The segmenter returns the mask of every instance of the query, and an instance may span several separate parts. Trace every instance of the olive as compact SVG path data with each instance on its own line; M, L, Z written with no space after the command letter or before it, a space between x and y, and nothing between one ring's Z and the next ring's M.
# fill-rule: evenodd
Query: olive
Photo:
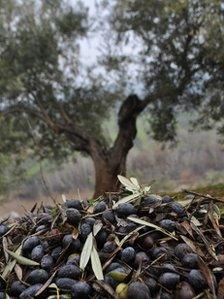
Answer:
M87 223L83 223L80 228L80 234L83 240L86 240L87 236L92 232L92 227Z
M166 195L162 197L162 203L169 203L173 201L173 200L170 196Z
M24 242L22 246L22 250L24 251L28 251L28 252L32 251L33 248L40 244L40 239L36 236L30 236L32 237L28 237Z
M132 264L134 262L136 253L135 252L134 248L130 247L126 247L122 252L121 256L121 260L126 263L128 264Z
M121 264L117 262L114 262L112 263L107 267L105 272L108 273L116 269L121 267Z
M198 255L194 253L187 253L189 254L185 254L182 260L182 264L187 267L192 269L197 268L198 268Z
M56 261L59 257L62 251L62 247L61 246L57 246L59 247L54 248L51 253L52 258L53 256L54 261Z
M144 282L147 286L149 289L151 294L154 295L155 295L158 290L159 287L158 286L156 280L150 277L149 277L145 279Z
M111 253L116 249L116 245L115 243L111 241L107 241L104 245L102 251L102 252L107 253Z
M172 204L171 202L171 207L173 212L175 212L178 216L182 217L186 215L186 213L183 206L179 203L177 202L173 202Z
M119 217L124 218L132 214L135 214L136 213L136 209L135 208L132 204L128 203L124 203L120 204L116 209L116 212L118 216Z
M31 259L37 262L40 262L42 258L44 255L44 249L42 245L37 245L36 248L35 246L31 252Z
M181 260L182 260L185 254L190 253L192 252L191 248L186 244L185 243L181 243L177 245L174 250L175 255Z
M162 292L160 296L160 299L173 299L173 296L167 292L163 291ZM183 298L178 298L181 299Z
M137 299L135 298L142 299L150 299L151 297L151 296L150 292L148 288L144 283L138 282L133 282L129 285L127 293L127 298L130 299Z
M35 231L38 232L47 230L47 227L45 225L41 225L37 227Z
M142 265L143 266L147 265L149 262L149 258L146 254L145 252L141 251L136 254L134 264L136 268Z
M165 272L176 272L176 269L174 265L169 263L164 263L162 266L162 271Z
M116 222L116 221L113 211L107 210L105 211L104 211L102 215L103 219L107 220L108 221L113 224Z
M185 281L182 281L178 287L177 291L175 293L175 299L191 299L195 297L196 295L193 288L192 288L190 284Z
M19 299L29 299L34 297L36 293L40 290L43 285L41 284L37 284L33 285L29 287L22 292L19 297Z
M100 213L106 210L107 208L107 206L105 202L104 201L100 201L102 202L99 202L94 206L93 213Z
M119 283L121 284L117 285L116 290L116 292L118 299L126 299L127 297L127 295L128 285L124 283Z
M63 278L79 279L80 278L82 274L81 270L77 266L72 264L67 264L69 265L66 265L60 268L58 272L58 277Z
M98 233L95 238L97 243L98 248L102 249L101 248L103 247L107 240L108 236L108 234L106 230L105 229L101 229Z
M72 235L70 233L69 235L65 235L63 238L62 243L64 247L68 247L68 246L74 251L78 251L76 252L80 251L81 247L81 243L79 239L74 239Z
M152 194L148 196L143 198L142 202L141 200L141 205L143 206L147 206L147 207L155 204L159 202L160 202L161 198L162 197Z
M164 247L157 247L153 249L152 254L155 259L164 254L167 254L167 249Z
M45 270L41 269L36 269L32 271L31 271L28 276L27 278L27 282L32 285L40 283L42 283L46 282L49 277L48 273Z
M163 273L159 278L159 280L160 284L164 286L165 288L170 289L174 289L179 282L180 282L180 275L175 273L167 272L165 273Z
M189 282L191 286L193 286L194 289L199 292L200 291L202 291L207 285L206 281L202 274L199 270L198 270L195 269L191 270L187 277L188 278L188 282Z
M176 222L169 219L162 219L164 220L160 221L160 226L170 232L173 232L176 228Z
M65 202L65 206L68 208L73 208L79 210L83 210L82 202L79 200L68 200Z
M89 284L83 281L79 281L75 283L72 289L72 298L79 299L87 299L91 298L92 289Z
M81 219L81 215L79 211L79 210L72 208L70 208L66 210L67 221L70 225L77 226L79 223Z
M4 236L8 231L9 229L6 225L2 224L0 224L0 237Z
M15 281L11 284L9 292L10 294L10 296L15 297L19 297L19 296L26 288L26 287L22 282L18 281Z
M154 241L152 237L151 236L147 236L142 240L141 244L142 248L147 251L148 250L152 248L154 244Z
M41 260L41 268L47 271L48 271L53 267L54 261L52 256L50 255L44 255Z
M115 288L117 286L118 282L109 275L106 275L104 281L106 281L104 282L108 284L113 288Z
M61 289L67 289L71 290L76 282L76 280L69 278L58 278L55 283L56 283L57 287Z
M52 221L52 216L47 213L42 213L38 215L37 220L37 224L39 225L43 225L50 224Z
M119 233L123 234L127 234L134 230L136 227L135 223L131 222L130 223L126 223L128 224L124 226L120 226L118 230Z
M94 225L96 220L94 219L95 218L89 217L85 219L85 223L89 224L92 228L93 226Z
M6 297L4 293L5 292L0 292L0 299L6 299Z
M126 269L125 269L122 267L118 268L117 268L107 274L110 276L116 281L118 282L122 282L126 279L127 275Z
M70 255L68 259L66 264L72 264L77 266L78 264L79 266L80 259L80 255L75 253L75 254Z

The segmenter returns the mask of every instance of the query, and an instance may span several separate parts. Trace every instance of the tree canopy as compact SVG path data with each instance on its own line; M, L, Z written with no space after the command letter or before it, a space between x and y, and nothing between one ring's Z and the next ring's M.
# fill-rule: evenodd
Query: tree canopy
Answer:
M89 33L92 29L92 21L82 1L30 1L24 5L23 1L1 0L0 8L0 107L5 126L11 125L13 134L5 134L6 130L0 130L1 141L0 151L10 151L26 150L32 146L34 153L42 157L64 158L75 151L79 151L88 155L93 159L96 173L96 195L102 194L105 190L117 190L116 174L125 173L127 154L132 147L137 132L136 120L143 111L148 112L152 136L159 141L175 140L178 112L183 111L195 111L198 123L207 127L218 121L219 131L224 132L222 120L224 108L223 93L223 77L224 56L222 48L224 43L223 7L219 1L181 0L175 1L149 0L99 1L100 14L95 16L94 34L101 36L103 44L97 65L93 65L93 70L85 69L80 60L80 44L83 39L91 38ZM102 125L108 117L112 108L116 109L120 103L118 115L118 132L114 141L110 143ZM16 140L16 146L10 139L20 136ZM99 72L93 72L96 67Z

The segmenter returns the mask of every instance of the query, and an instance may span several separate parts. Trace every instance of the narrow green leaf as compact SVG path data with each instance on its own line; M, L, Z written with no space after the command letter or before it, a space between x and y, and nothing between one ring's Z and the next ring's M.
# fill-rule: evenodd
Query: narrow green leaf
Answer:
M134 201L140 194L138 191L137 193L127 196L121 199L113 205L113 209L114 209L118 206L123 203L126 203Z
M95 224L94 222L93 231L93 235L96 236L103 226L103 224L101 220L96 220Z
M176 240L178 240L177 238L172 235L172 234L158 226L154 224L153 224L141 219L129 216L128 218L127 216L127 219L141 225L147 226L155 229L159 231L172 238Z
M87 238L83 247L80 258L80 269L84 270L86 266L87 265L91 255L91 251L93 246L93 237L92 233L90 233Z
M20 255L18 253L10 251L11 250L7 250L7 251L9 254L10 255L20 264L30 266L37 266L40 264L36 262Z
M102 266L100 260L98 253L95 247L93 246L92 245L91 257L91 261L92 269L95 275L98 280L102 280L104 279Z
M16 265L16 261L14 258L13 260L8 262L3 272L2 277L5 279L11 272L15 266ZM22 247L21 245L16 251L17 254L20 254Z

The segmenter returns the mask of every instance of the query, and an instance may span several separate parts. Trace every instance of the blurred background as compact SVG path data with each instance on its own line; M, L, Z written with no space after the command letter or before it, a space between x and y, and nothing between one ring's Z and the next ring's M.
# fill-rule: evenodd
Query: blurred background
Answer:
M0 0L0 182L1 216L13 211L18 212L30 207L37 201L51 201L53 197L61 201L61 195L78 198L91 198L95 187L95 194L117 190L116 175L121 174L137 177L142 184L152 184L153 192L175 192L184 188L193 189L203 187L224 192L224 155L223 151L224 115L224 56L223 52L224 38L224 5L222 1L212 0L145 1L117 0L110 1L76 0L63 1L23 0Z

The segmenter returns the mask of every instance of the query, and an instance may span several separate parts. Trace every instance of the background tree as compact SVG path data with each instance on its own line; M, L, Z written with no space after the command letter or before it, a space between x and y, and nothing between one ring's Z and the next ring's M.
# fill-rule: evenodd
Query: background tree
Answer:
M120 1L100 2L100 8L110 12L111 17L101 19L111 25L102 27L108 30L104 33L107 39L106 53L100 61L104 68L103 75L97 78L91 74L87 77L81 77L83 67L79 59L79 48L80 40L87 37L90 24L87 12L81 3L71 6L71 1L30 1L29 5L14 1L1 1L0 46L0 82L1 110L6 122L13 122L14 130L23 134L17 141L16 147L10 146L12 151L32 146L35 153L42 157L64 158L75 151L79 151L90 156L94 162L96 187L95 197L109 190L117 190L117 174L124 174L126 170L126 160L129 151L133 146L137 131L136 120L144 110L148 112L153 137L160 141L174 140L177 122L176 115L181 111L197 111L201 123L208 120L208 113L211 120L222 117L223 104L223 56L222 47L224 38L223 13L220 1L170 1L146 0L136 1ZM108 140L103 127L104 121L117 103L121 104L118 113L118 134L113 142ZM106 76L110 74L111 70L116 81L112 93L107 84ZM127 55L127 50L133 46L136 48L134 56ZM135 86L134 90L141 90L141 98L133 93L131 86ZM4 152L7 138L5 135L1 147Z

